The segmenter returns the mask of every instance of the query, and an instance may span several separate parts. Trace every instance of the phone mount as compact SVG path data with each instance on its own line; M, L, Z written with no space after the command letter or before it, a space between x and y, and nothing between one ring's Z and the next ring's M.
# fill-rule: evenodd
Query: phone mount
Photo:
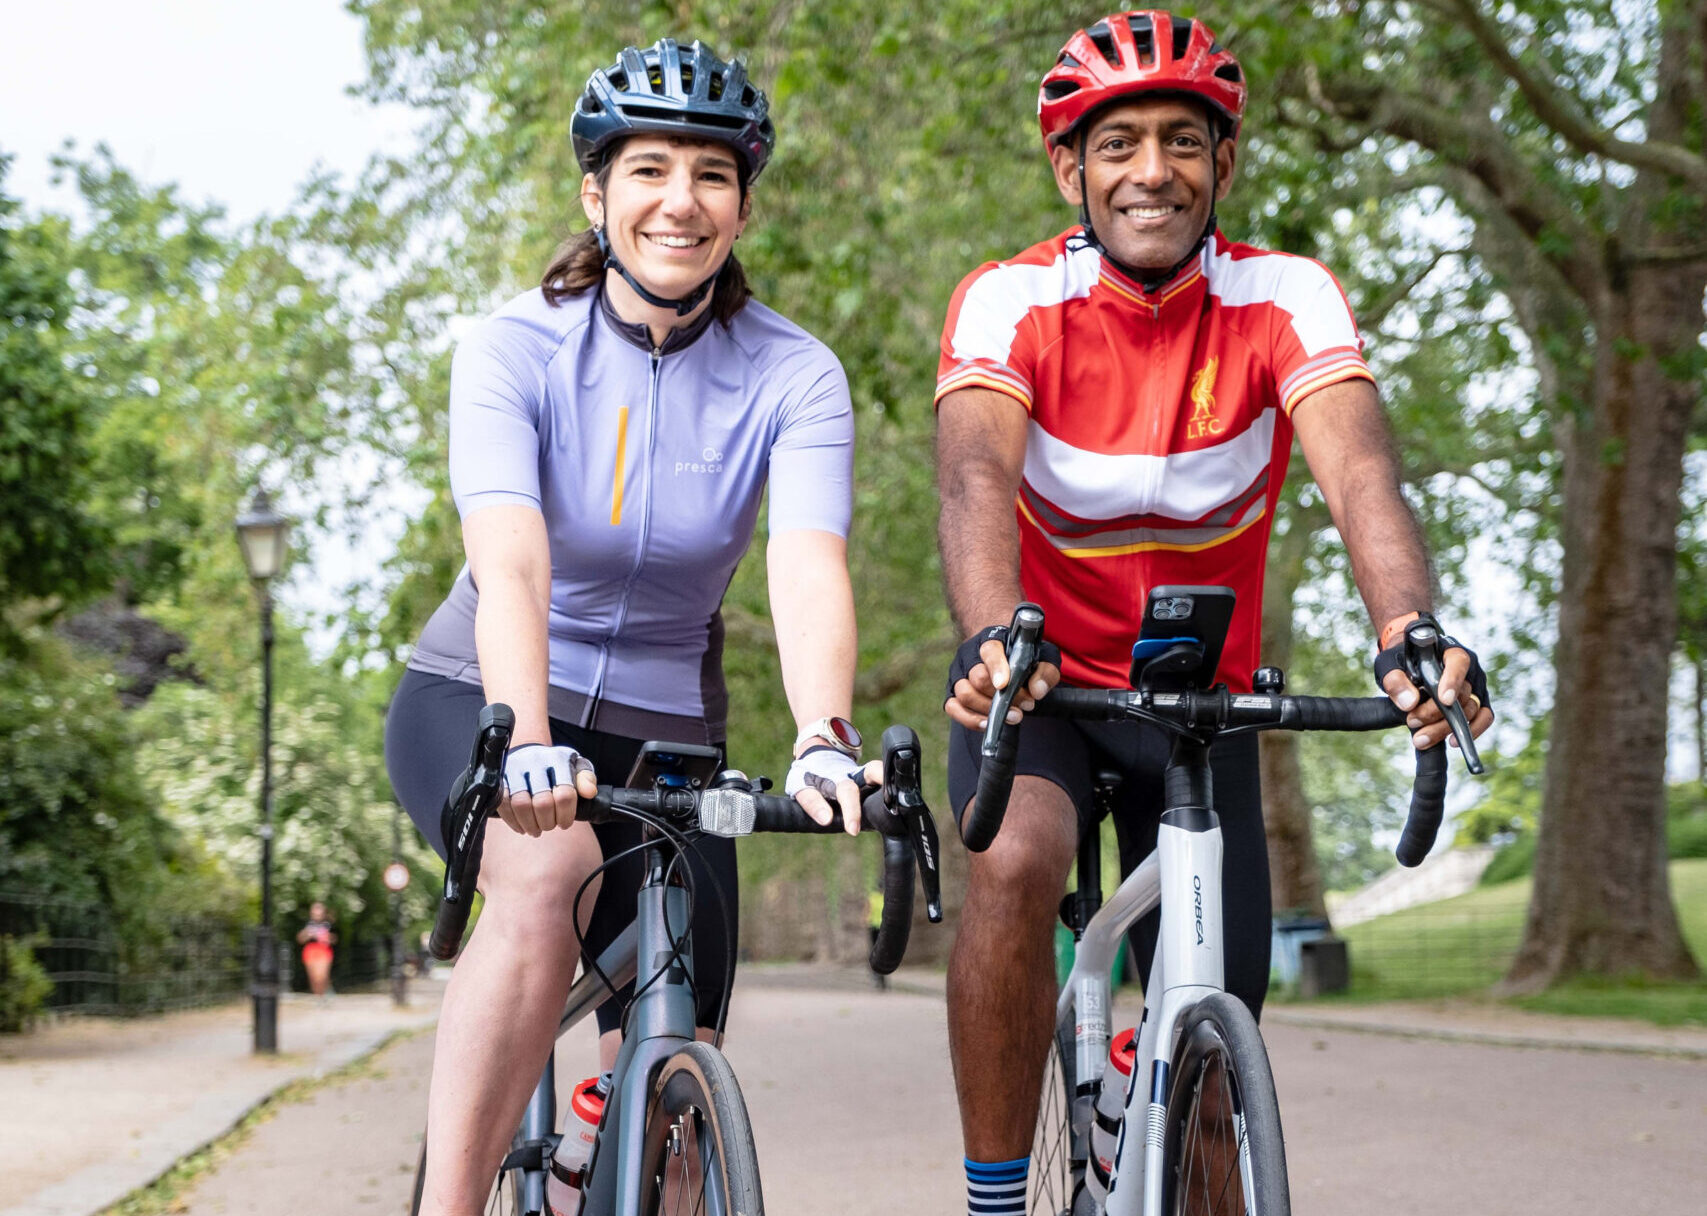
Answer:
M1194 638L1140 639L1133 644L1129 683L1132 688L1142 691L1180 691L1201 686L1207 650L1202 642Z

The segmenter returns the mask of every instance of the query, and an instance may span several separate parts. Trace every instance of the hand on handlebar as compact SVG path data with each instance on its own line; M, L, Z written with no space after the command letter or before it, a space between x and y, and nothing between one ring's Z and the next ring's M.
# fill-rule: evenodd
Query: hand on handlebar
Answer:
M1434 681L1434 697L1427 696L1406 670L1416 658L1406 659L1408 627L1376 658L1375 669L1378 683L1400 710L1405 711L1414 746L1422 751L1434 747L1454 733L1446 709L1456 705L1462 713L1459 728L1467 727L1472 739L1484 733L1494 720L1485 675L1473 651L1440 632L1432 617L1419 618L1417 626L1433 626L1444 648L1436 650L1438 669L1422 682ZM1460 744L1455 736L1449 740L1454 748Z
M1004 644L1009 627L997 626L985 630L960 645L950 672L945 711L954 722L974 731L983 731L996 691L1006 687L1011 676ZM1017 724L1025 712L1035 708L1036 701L1048 693L1060 680L1059 651L1045 642L1028 687L1017 694L1007 716L1009 724Z
M832 809L827 799L834 796L842 813L844 829L850 835L857 835L861 826L861 801L863 794L883 784L883 761L875 760L861 766L841 751L826 746L808 749L793 761L785 781L784 792L793 797L816 823L827 826L832 820Z
M535 743L510 747L503 764L505 794L498 806L498 815L510 829L534 838L554 829L567 828L575 822L578 797L597 797L598 787L592 764L572 748Z

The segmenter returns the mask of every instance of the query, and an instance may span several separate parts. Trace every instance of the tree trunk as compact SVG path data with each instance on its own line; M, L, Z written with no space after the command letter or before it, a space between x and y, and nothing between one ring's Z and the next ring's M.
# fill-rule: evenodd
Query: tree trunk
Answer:
M1532 896L1523 943L1505 981L1510 990L1535 990L1577 973L1691 977L1698 972L1679 930L1667 875L1664 783L1669 670L1677 632L1676 537L1686 429L1700 392L1685 376L1669 377L1663 367L1685 365L1699 335L1704 281L1701 265L1639 265L1614 276L1596 313L1596 367L1590 408L1564 422L1563 581L1555 662L1557 695L1552 725Z
M1304 793L1299 755L1299 736L1293 731L1267 731L1259 735L1263 814L1269 861L1273 910L1277 913L1304 911L1323 918L1327 916L1319 865L1314 850L1311 809ZM1261 651L1264 663L1286 668L1291 660L1293 645L1293 599L1303 577L1305 555L1311 531L1304 512L1294 505L1285 532L1277 528L1270 545L1264 595Z

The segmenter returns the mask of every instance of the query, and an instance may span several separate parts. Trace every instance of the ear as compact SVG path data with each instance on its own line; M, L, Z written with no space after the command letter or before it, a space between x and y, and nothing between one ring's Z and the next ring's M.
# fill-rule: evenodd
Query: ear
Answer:
M602 192L594 174L589 173L584 175L580 190L580 201L588 220L595 228L604 225L604 202Z
M1083 204L1083 195L1078 170L1077 140L1067 144L1051 146L1049 153L1053 172L1058 189L1065 201L1076 208Z
M1225 198L1234 180L1236 171L1236 142L1232 139L1223 139L1217 142L1215 151L1216 161L1216 200L1219 201Z
M738 219L739 226L736 233L739 235L740 229L746 225L749 219L752 206L753 194L750 184L741 201Z

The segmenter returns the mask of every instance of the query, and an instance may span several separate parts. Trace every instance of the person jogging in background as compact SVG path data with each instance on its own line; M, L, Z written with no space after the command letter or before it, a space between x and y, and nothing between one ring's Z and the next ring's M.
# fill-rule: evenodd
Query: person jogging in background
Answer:
M1418 748L1439 745L1448 726L1391 663L1406 624L1434 606L1422 532L1402 496L1392 439L1351 311L1335 278L1319 263L1234 242L1216 227L1216 204L1233 184L1247 85L1238 61L1201 21L1152 10L1115 13L1074 34L1041 81L1037 113L1056 186L1079 220L1058 236L972 272L955 291L943 330L936 392L941 550L950 607L964 637L948 677L950 800L961 817L976 792L980 737L993 692L1009 678L1002 641L1017 604L1028 599L1044 608L1049 653L1012 711L1014 722L1057 682L1123 689L1149 588L1165 584L1228 585L1238 598L1216 679L1247 692L1259 658L1262 582L1269 533L1295 435L1342 535L1377 638L1377 680L1409 717ZM1003 830L986 853L974 854L948 978L949 1033L962 1121L971 1212L986 1216L1021 1212L1055 999L1050 931L1081 832L1093 828L1092 775L1101 766L1123 772L1117 823L1123 872L1155 847L1168 745L1162 732L1107 731L1104 724L1037 718L1024 728ZM1259 1013L1267 987L1271 910L1255 735L1221 740L1210 754L1223 837L1226 987ZM1441 699L1459 698L1477 735L1492 723L1485 680L1473 653L1455 644L1447 652ZM1148 976L1159 917L1152 913L1133 930L1140 973Z
M312 994L324 998L330 993L330 976L334 955L333 946L337 939L324 904L315 900L311 905L309 919L296 936Z
M739 62L665 38L593 73L577 100L571 130L588 230L566 241L534 287L501 307L458 343L450 385L449 471L468 563L420 636L387 717L387 766L402 805L442 856L439 816L447 791L466 759L482 705L503 701L516 711L499 826L486 833L480 881L485 906L445 994L430 1094L423 1213L478 1213L550 1048L579 954L578 934L595 957L633 917L641 874L638 825L577 823L576 804L602 781L621 784L646 739L722 746L727 736L721 602L768 493L770 604L785 691L798 728L785 789L823 824L838 800L850 832L859 825L860 734L849 720L856 656L854 604L845 551L852 506L853 412L843 368L825 345L754 299L734 250L776 140L767 100ZM703 1037L715 1026L732 953L720 908L736 906L734 841L704 836L689 854L696 890L692 965ZM612 998L600 1010L602 1068L615 1061L622 1005Z

